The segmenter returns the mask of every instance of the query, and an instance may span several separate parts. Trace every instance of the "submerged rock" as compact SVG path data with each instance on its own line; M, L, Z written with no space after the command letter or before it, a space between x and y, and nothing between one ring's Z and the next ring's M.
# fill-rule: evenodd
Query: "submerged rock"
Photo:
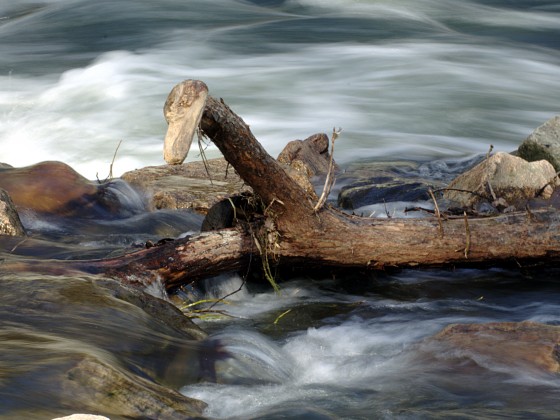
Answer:
M560 116L555 116L533 131L518 149L518 155L522 158L530 162L544 159L551 163L556 171L560 171Z
M339 190L337 202L339 206L345 209L355 209L365 206L379 203L400 201L404 202L426 200L431 199L427 190L437 188L443 185L440 181L426 178L421 174L419 165L414 162L375 162L354 164L349 167L337 182L342 185Z
M82 409L105 413L111 416L121 416L131 418L183 419L200 416L206 404L201 401L187 397L172 389L164 387L146 379L136 376L132 378L125 372L91 357L85 357L68 370L62 384L61 393L62 406L73 406Z
M517 208L524 208L528 200L538 197L549 198L557 184L556 172L551 164L544 160L529 162L521 158L502 152L498 152L482 162L469 171L455 178L448 186L443 197L458 206L473 208L483 203L491 203L503 210L511 205Z
M206 165L201 161L188 163L181 165L167 165L146 167L123 174L121 178L148 195L151 207L155 209L192 209L198 212L205 214L211 206L222 199L241 192L250 190L236 173L234 169L222 158L207 160Z
M504 366L511 368L535 369L553 373L560 373L560 326L556 326L527 321L523 322L498 322L482 324L451 324L435 336L428 340L428 342L442 344L447 347L454 349L454 355L470 358L479 363Z
M218 342L199 339L205 334L170 303L140 291L122 286L119 282L98 276L51 276L20 272L12 274L3 271L0 275L5 293L0 306L0 340L2 344L2 362L0 366L0 400L9 405L10 412L19 418L51 418L72 413L87 412L105 415L111 418L135 418L182 419L200 416L205 403L186 397L177 391L180 387L215 377L214 362L226 357Z
M14 204L6 190L0 189L0 235L19 236L25 236L25 230L22 224Z

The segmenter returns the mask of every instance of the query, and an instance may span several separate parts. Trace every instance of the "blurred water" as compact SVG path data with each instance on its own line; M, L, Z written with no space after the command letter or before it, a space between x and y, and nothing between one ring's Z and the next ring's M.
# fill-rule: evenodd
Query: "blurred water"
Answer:
M206 323L203 327L217 330L215 336L234 357L224 362L218 372L218 382L189 385L182 390L186 395L204 400L210 405L204 413L213 418L315 418L319 419L434 418L556 418L559 376L513 366L505 354L503 360L490 359L485 356L437 346L424 340L451 323L475 323L530 320L558 324L559 299L555 272L541 273L538 279L514 271L494 270L457 270L450 279L449 273L405 271L397 275L379 276L374 282L363 280L359 286L344 279L312 285L308 280L285 284L280 298L270 293L253 295L245 293L228 298L229 304L216 307L236 316L231 320ZM240 279L229 279L230 289L237 289Z
M186 78L201 78L247 122L268 151L276 155L289 140L338 127L344 128L334 156L342 165L361 159L408 159L424 161L486 153L490 143L498 150L512 150L536 127L559 112L560 70L560 7L556 1L452 0L159 0L22 0L0 2L0 162L21 166L45 160L62 160L89 178L106 178L117 144L122 141L113 169L115 175L139 167L161 163L165 126L161 107L174 84ZM232 317L202 324L235 357L220 361L216 383L202 382L184 387L182 392L210 403L206 415L213 418L439 418L557 417L558 377L442 354L439 360L419 356L420 342L450 323L530 320L558 325L557 273L489 270L430 271L383 274L374 279L351 277L317 283L308 279L283 285L282 294L242 289L220 307ZM98 358L105 363L143 369L178 386L190 384L195 376L181 357L200 348L161 331L136 308L113 299L98 279L0 273L3 286L0 325L4 348L0 356L0 417L13 418L23 408L27 417L60 409L47 387L51 373L58 376L79 354ZM32 257L48 259L99 258L162 236L175 237L198 229L201 219L186 212L133 213L119 220L49 219L30 213L21 216L34 236L26 240L2 238L2 259ZM208 287L210 299L238 290L241 280L234 278ZM29 344L39 336L56 357L55 362L43 358L40 347ZM161 354L161 339L171 342ZM56 300L60 295L70 296L71 302ZM59 350L77 348L69 355ZM168 354L182 356L169 362ZM199 159L193 150L188 160ZM91 306L92 295L100 305Z
M82 0L40 1L0 5L0 160L20 166L48 159L63 160L88 177L105 176L119 140L123 141L114 166L115 174L150 164L162 164L162 140L166 128L161 109L171 86L186 78L200 78L208 84L212 95L222 97L250 124L257 137L273 155L278 153L287 141L337 127L344 129L336 154L340 163L366 158L393 158L397 156L426 160L485 152L492 143L499 150L511 150L538 125L559 112L556 93L560 87L560 19L557 3L548 1L507 2L426 0L414 1L191 1L167 0L158 2L123 0L90 3ZM188 159L199 159L194 150Z

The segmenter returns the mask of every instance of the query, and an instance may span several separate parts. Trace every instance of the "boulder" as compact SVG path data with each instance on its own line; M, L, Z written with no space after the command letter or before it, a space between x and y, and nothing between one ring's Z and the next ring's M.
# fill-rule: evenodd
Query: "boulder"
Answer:
M419 165L414 162L395 161L397 162L364 162L351 165L345 169L344 173L337 181L339 188L337 201L339 206L345 209L357 209L361 207L380 203L397 201L404 202L424 200L430 200L428 189L435 189L443 186L442 182L434 179L428 179L421 174Z
M85 218L94 218L98 217L109 218L127 217L145 210L144 202L127 184L120 180L105 182L92 182L81 175L65 163L54 161L46 161L22 168L0 167L0 188L5 189L9 194L18 211L29 210L40 213L61 216L69 216Z
M556 171L560 171L560 116L555 116L533 131L518 149L518 155L522 158L530 162L544 159L551 163Z
M481 324L453 324L448 326L432 338L428 339L427 343L436 343L440 345L439 350L440 354L445 353L444 348L449 348L454 356L466 357L483 364L522 368L555 373L560 373L560 326L524 321L526 322L497 322Z
M212 205L229 196L250 190L227 162L222 158L206 160L206 166L203 161L191 162L181 165L167 165L146 167L125 173L121 178L136 188L148 194L150 207L157 209L192 209L205 215Z
M503 210L511 206L518 209L524 208L528 200L538 197L548 199L558 184L555 168L548 162L544 160L529 162L521 158L502 152L498 152L465 173L460 175L451 182L444 193L444 198L451 201L453 205L466 208L474 208L483 203L490 203Z
M19 236L25 236L25 231L15 207L15 206L6 190L0 189L0 235Z

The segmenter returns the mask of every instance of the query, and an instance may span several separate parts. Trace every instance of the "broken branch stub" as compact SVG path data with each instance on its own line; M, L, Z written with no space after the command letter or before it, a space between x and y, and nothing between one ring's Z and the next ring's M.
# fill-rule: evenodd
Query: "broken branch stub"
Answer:
M164 159L169 164L181 164L187 157L194 136L197 130L205 107L208 94L208 88L204 82L196 80L185 80L174 87L168 96L164 108L164 116L169 125L164 141Z

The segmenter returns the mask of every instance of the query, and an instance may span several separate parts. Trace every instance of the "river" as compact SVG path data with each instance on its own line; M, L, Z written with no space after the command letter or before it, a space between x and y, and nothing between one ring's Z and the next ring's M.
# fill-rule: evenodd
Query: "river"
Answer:
M275 156L288 141L341 127L335 158L341 166L362 160L411 160L421 162L468 159L489 150L512 151L538 126L560 112L560 6L557 1L537 0L250 0L20 0L0 2L0 161L19 167L47 160L63 161L91 180L106 178L120 142L112 170L115 176L136 168L162 164L162 145L166 127L162 108L169 91L179 81L190 78L204 80L213 96L223 98L247 123L268 152ZM450 323L529 320L559 325L560 297L556 271L489 270L411 271L314 281L299 278L283 284L280 297L269 290L243 290L224 309L236 317L200 322L236 356L237 365L224 363L218 383L185 384L180 391L210 404L204 414L210 418L558 418L559 377L509 369L498 363L455 354L440 354L437 361L418 359L418 345ZM24 409L26 418L44 418L50 405L45 377L64 362L39 357L38 337L61 346L84 346L110 364L113 357L142 364L140 355L110 345L139 314L120 307L96 312L67 309L76 326L57 329L61 319L44 313L39 324L31 308L61 308L48 299L48 282L34 276L19 279L21 299L13 297L18 278L2 273L0 323L3 345L11 350L0 356L0 418L19 418ZM62 226L59 221L23 219L42 242L27 252L49 259L104 256L159 232L153 225L169 226L166 236L197 230L199 221L194 215L165 213L94 224ZM166 335L149 325L130 332L133 337ZM222 283L220 294L236 288L240 279L233 275ZM206 153L210 158L220 154L211 144ZM94 328L105 322L114 322L115 328ZM201 159L194 149L187 161ZM87 304L87 288L78 301Z

